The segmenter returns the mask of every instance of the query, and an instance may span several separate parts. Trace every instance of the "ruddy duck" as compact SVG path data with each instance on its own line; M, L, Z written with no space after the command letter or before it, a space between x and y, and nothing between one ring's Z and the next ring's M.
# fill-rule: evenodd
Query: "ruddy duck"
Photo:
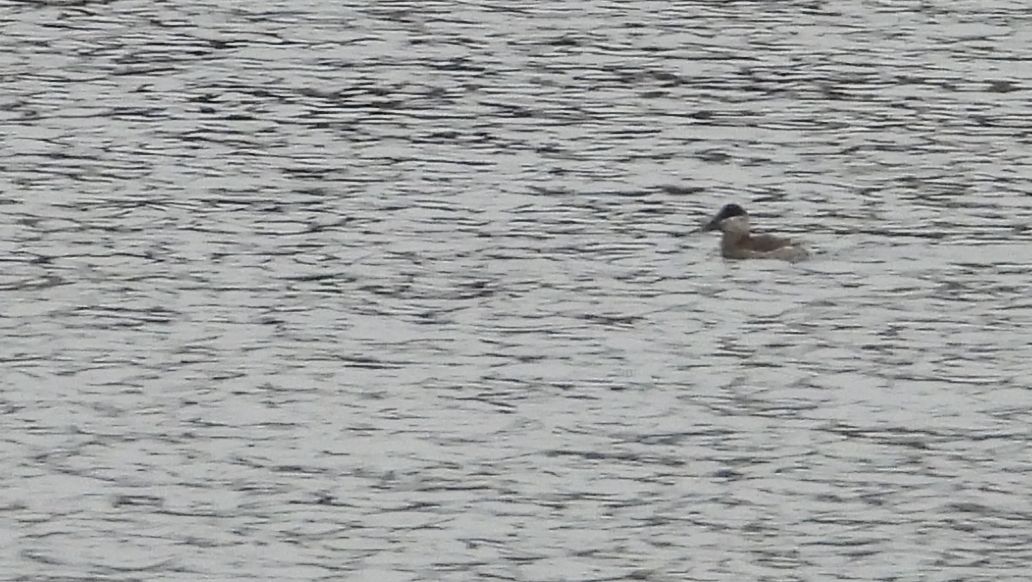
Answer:
M721 242L721 253L723 257L730 259L764 258L797 261L809 257L809 252L801 243L792 239L763 234L751 234L747 212L740 206L732 203L726 205L703 227L703 231L721 230L723 234Z

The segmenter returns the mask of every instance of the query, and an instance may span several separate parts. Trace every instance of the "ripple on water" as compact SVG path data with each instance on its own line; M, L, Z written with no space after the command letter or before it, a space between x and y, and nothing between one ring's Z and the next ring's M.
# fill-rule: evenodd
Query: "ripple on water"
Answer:
M1 509L6 570L13 578L346 578L385 580L683 580L927 579L1021 580L1029 563L1028 441L1027 336L1032 308L1025 297L1030 209L1029 12L1017 1L945 3L787 2L513 4L429 2L370 5L83 2L22 3L8 7L0 98L0 338L0 408L8 445ZM748 205L757 227L806 238L817 256L802 264L723 262L715 238L695 232L704 217L729 200Z

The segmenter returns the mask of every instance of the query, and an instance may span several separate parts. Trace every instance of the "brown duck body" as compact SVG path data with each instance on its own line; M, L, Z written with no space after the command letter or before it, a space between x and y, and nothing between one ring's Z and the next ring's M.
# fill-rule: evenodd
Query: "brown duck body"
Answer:
M751 234L748 216L738 205L726 205L703 230L718 230L722 231L721 250L722 256L729 259L777 259L791 261L798 261L809 257L809 252L799 241L767 234Z

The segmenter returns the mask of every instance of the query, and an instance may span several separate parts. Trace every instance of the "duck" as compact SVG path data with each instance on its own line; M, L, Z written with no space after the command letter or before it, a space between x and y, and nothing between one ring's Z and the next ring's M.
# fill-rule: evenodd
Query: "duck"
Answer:
M720 247L722 256L728 259L779 259L793 262L807 258L811 255L808 250L801 242L788 238L765 234L751 234L748 213L739 205L732 202L723 206L702 229L703 233L719 229L723 234Z

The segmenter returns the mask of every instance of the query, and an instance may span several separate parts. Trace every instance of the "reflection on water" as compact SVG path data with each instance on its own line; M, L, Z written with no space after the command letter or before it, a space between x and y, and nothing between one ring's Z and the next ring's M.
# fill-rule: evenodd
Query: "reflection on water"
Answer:
M14 579L89 579L648 580L928 579L1021 580L1030 558L1028 334L1032 148L1029 102L1032 16L1019 1L941 3L583 3L560 7L480 3L298 4L8 3L4 27L0 103L0 330L0 404L5 436L2 511L5 572ZM805 264L723 262L699 222L728 200L748 205L758 224L809 240L820 254Z

